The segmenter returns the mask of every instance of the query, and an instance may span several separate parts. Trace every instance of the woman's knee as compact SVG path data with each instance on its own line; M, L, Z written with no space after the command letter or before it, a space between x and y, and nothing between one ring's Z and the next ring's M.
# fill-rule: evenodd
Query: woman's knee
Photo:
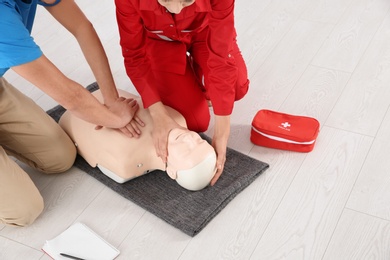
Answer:
M243 81L245 82L240 84L238 81L237 84L235 94L235 101L237 101L241 99L247 94L249 87L249 83L250 83L249 79L246 79L246 81Z
M192 114L191 116L187 117L186 118L187 128L192 131L198 132L205 132L208 128L210 121L210 115L208 111L206 112L208 113L197 114L199 115Z

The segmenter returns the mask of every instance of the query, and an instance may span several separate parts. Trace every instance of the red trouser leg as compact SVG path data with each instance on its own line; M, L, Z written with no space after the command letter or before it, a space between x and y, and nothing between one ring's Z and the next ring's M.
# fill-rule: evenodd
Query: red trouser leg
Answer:
M198 132L203 132L207 130L210 119L209 107L201 88L189 63L187 63L186 71L184 75L174 73L158 71L154 71L155 77L157 81L157 87L162 103L175 109L183 115L186 120L188 129Z
M195 37L197 38L193 43L189 51L192 59L193 64L192 65L196 74L196 76L200 82L203 82L205 91L207 91L209 86L209 79L208 81L209 69L207 63L209 52L206 43L207 30L205 30ZM247 92L249 87L249 83L247 70L245 62L238 47L235 37L232 41L232 49L230 52L234 58L235 65L237 66L238 71L236 83L235 88L235 101L239 100L245 96Z

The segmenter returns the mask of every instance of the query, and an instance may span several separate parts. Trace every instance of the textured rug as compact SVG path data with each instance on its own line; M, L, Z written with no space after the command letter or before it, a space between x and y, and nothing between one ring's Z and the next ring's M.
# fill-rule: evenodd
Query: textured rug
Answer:
M74 166L80 169L98 180L126 198L192 237L200 232L233 198L251 183L263 172L270 166L268 164L257 160L232 149L228 147L227 152L227 158L223 174L215 185L196 192L186 190L180 186L163 171L157 170L122 184L117 183L105 175L97 168L93 168L80 156L77 157ZM61 106L57 106L46 112L57 121L66 110ZM98 89L98 85L95 82L86 88L91 92ZM202 138L210 142L210 138L201 133Z

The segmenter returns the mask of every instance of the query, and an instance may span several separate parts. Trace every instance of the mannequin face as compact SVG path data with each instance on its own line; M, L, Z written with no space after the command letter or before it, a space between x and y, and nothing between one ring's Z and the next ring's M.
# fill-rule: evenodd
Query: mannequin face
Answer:
M194 0L158 0L158 3L166 8L170 13L179 14L182 10L184 8L191 5L196 1Z
M208 185L215 173L216 155L213 147L208 142L204 140L195 132L183 129L172 129L169 135L168 142L168 161L166 170L168 174L172 179L176 179L180 185L187 189L194 190L198 190L203 188Z
M202 155L197 153L199 152L201 147L208 145L208 143L204 140L196 133L192 131L174 129L171 134L170 143L170 147L175 149L170 155L171 160L177 160L176 164L183 159L189 159L195 157L195 158Z

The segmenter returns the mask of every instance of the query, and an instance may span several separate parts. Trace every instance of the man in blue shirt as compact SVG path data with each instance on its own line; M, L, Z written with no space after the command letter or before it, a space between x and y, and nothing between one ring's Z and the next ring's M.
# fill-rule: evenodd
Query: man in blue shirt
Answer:
M139 107L135 100L119 97L103 47L93 27L73 0L22 0L0 0L0 159L0 223L22 226L32 223L43 210L43 200L38 190L29 177L8 155L11 155L46 174L64 172L73 165L76 154L75 146L62 129L34 102L6 81L3 75L10 68L22 77L46 93L72 113L84 120L99 126L118 129L130 137L139 135L138 125L143 125L134 115ZM52 63L46 57L30 35L32 28L36 10L38 4L43 6L66 28L75 36L89 65L95 76L104 97L104 105L92 96L84 87L68 78Z

